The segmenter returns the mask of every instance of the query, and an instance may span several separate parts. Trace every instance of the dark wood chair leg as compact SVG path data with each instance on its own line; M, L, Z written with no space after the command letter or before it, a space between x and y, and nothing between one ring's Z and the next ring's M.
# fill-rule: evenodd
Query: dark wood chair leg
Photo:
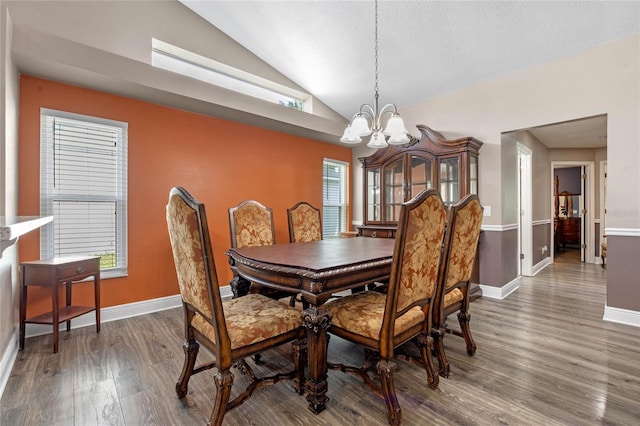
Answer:
M461 310L458 314L458 319L463 336L465 340L467 351L469 355L473 356L476 350L476 345L473 339L469 325L471 314L468 312Z
M439 383L439 378L437 373L433 362L432 351L434 348L434 341L433 337L426 335L422 334L418 336L417 343L421 353L422 358L422 362L424 366L428 376L428 386L432 389L436 389Z
M184 365L178 381L176 384L176 392L179 398L183 398L187 395L188 389L188 382L193 372L199 348L199 344L194 339L184 343L183 348L185 355Z
M227 369L227 370L216 373L214 379L217 389L214 406L208 426L221 426L225 414L227 410L227 406L230 398L231 390L234 378L233 374Z
M434 326L432 332L433 343L436 355L438 360L439 370L439 375L446 378L450 375L450 367L444 348L444 344L443 340L447 330L443 327L438 327Z
M295 368L297 373L294 382L294 388L299 395L303 395L305 391L305 379L304 368L307 362L307 350L306 339L303 337L297 341L293 343L293 359Z
M377 371L380 377L380 381L384 397L388 412L387 413L389 424L393 426L401 424L402 418L401 409L398 402L393 379L393 374L396 369L396 365L394 362L383 359L377 362Z

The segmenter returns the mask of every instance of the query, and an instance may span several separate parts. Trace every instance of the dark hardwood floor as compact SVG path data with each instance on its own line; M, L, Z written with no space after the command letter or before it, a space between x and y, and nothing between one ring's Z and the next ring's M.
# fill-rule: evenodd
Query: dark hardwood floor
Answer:
M598 265L575 263L557 263L547 267L536 276L523 278L521 288L503 301L481 298L471 305L471 326L478 349L474 357L467 356L463 339L448 334L445 343L451 366L451 377L441 380L438 390L428 389L424 369L400 360L395 382L405 425L601 425L640 425L640 328L602 321L606 295L605 271ZM210 370L192 378L188 395L184 402L176 398L174 387L182 365L182 318L180 308L104 324L98 336L92 326L61 333L60 353L51 353L52 335L30 338L19 355L0 403L0 425L187 425L205 424L212 408L212 397L215 391ZM297 396L286 382L257 391L251 399L225 417L226 425L386 425L386 407L357 378L330 370L328 409L316 416L308 410L304 397ZM330 361L357 360L363 355L360 348L332 336L329 351ZM265 369L284 364L283 354L290 348L264 353ZM247 380L238 373L236 383ZM201 356L209 354L202 348Z

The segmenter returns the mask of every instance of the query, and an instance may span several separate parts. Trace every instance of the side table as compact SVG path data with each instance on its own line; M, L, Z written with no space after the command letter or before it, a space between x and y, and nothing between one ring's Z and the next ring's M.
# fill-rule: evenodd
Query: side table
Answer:
M25 342L25 323L52 324L54 337L53 352L58 353L59 333L59 322L66 322L66 330L70 331L70 320L77 317L93 311L96 311L96 327L98 334L100 330L100 256L74 256L57 258L46 260L40 260L20 263L22 270L22 288L20 300L20 325L19 350L23 350ZM27 290L29 286L51 287L52 311L32 317L26 319ZM95 306L80 306L72 305L72 284L92 276L94 284ZM60 286L66 286L66 304L63 308L59 306L58 295Z

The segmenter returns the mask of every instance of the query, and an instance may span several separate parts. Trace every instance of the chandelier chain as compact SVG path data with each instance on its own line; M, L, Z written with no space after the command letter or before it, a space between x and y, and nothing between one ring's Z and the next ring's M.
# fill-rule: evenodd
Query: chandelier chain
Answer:
M374 88L376 96L377 96L378 92L378 2L379 1L375 0L375 84Z

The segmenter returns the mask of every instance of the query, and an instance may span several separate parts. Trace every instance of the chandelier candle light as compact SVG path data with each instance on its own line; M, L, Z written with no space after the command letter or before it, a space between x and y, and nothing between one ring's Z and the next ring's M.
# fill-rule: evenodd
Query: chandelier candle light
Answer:
M377 0L375 2L375 84L374 88L375 92L374 103L373 107L368 104L363 104L360 108L359 112L355 114L346 129L340 141L347 144L356 144L361 142L363 137L373 134L367 146L371 148L384 148L389 144L400 145L408 143L410 141L403 121L398 112L395 104L387 104L379 110L378 104L378 3ZM384 113L390 113L391 115L387 122L386 128L382 131L381 118ZM388 140L384 137L388 135Z

